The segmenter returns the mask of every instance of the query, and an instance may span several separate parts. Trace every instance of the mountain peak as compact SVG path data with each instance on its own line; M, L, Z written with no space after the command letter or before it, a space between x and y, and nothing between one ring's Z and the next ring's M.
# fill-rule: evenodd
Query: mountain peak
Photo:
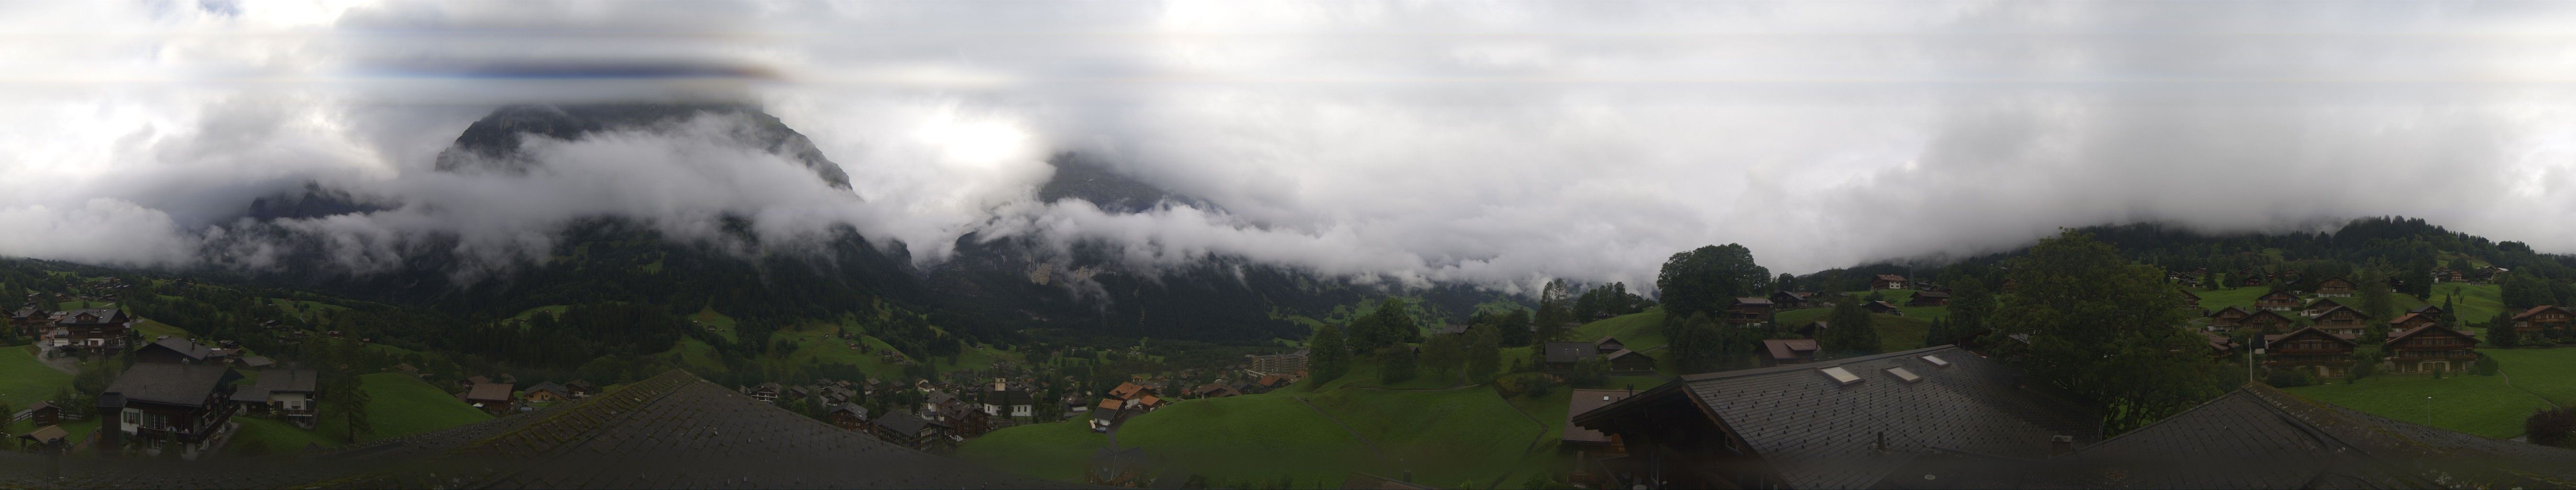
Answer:
M706 115L743 118L746 123L730 135L737 143L790 157L800 162L834 188L850 189L847 173L824 156L808 138L757 107L740 104L632 103L624 104L540 105L515 105L500 108L469 126L437 159L436 170L450 172L477 170L523 173L537 164L522 153L527 134L563 140L578 140L598 132L632 130L652 131Z

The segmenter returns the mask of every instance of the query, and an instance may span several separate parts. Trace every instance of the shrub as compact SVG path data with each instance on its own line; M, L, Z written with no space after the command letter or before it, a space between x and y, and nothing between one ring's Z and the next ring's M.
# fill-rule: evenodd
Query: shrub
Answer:
M2302 369L2282 369L2270 371L2265 382L2271 386L2284 388L2313 385L2317 383L2316 377L2312 372Z
M2468 373L2473 375L2488 376L2493 376L2499 374L2501 367L2501 361L2498 359L2479 352L2477 360L2468 368Z
M2576 409L2562 408L2538 409L2526 422L2526 430L2529 443L2552 446L2568 446L2572 432L2576 432Z

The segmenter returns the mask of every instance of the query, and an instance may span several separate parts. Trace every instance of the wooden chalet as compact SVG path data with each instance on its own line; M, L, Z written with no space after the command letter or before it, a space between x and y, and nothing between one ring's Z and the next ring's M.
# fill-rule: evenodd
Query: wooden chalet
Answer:
M564 385L569 392L566 394L574 398L583 398L598 393L599 389L596 385L585 380L575 380Z
M2447 311L2436 305L2427 305L2408 310L2409 313L2421 314L2430 317L2439 317Z
M2176 291L2180 294L2184 306L2198 308L2201 297L2187 290L2177 289Z
M1570 453L1575 464L1570 483L1587 484L1592 488L1601 488L1600 484L1609 482L1595 480L1607 476L1599 464L1600 460L1621 458L1626 455L1616 437L1571 423L1574 418L1632 395L1631 390L1610 390L1572 389L1570 393L1567 421L1561 432L1559 450Z
M495 382L477 383L468 391L458 395L460 400L478 409L497 416L506 414L514 408L513 385Z
M2236 356L2235 345L2231 337L2217 333L2207 332L2202 332L2207 349L2205 353L2215 359L2224 360Z
M1946 306L1951 298L1950 293L1934 291L1918 291L1911 297L1905 306L1914 307Z
M910 414L898 411L875 419L871 425L880 439L889 442L918 450L938 452L953 446L953 441L947 437L948 428L937 422Z
M2255 300L2256 309L2275 311L2291 311L2302 305L2298 296L2287 291L2275 290L2266 293Z
M1597 351L1605 353L1625 349L1625 345L1623 341L1611 336L1603 336L1593 342Z
M224 362L227 351L177 338L164 338L135 349L132 354L135 361L139 363L195 364L219 364Z
M1904 275L1880 274L1875 276L1870 285L1870 290L1908 289L1909 282Z
M2285 334L2265 335L2263 365L2271 369L2288 369L2311 370L2320 378L2334 378L2344 376L2353 363L2353 357L2357 344L2352 336L2336 335L2310 326Z
M1591 359L1600 355L1597 345L1585 342L1547 342L1542 345L1542 369L1548 372L1559 374L1572 373L1580 362Z
M2357 310L2341 306L2334 306L2317 315L2311 317L2313 327L2334 335L2359 336L2369 329L2371 323L2367 317Z
M231 412L228 402L239 374L225 366L140 363L128 368L99 397L97 406L101 415L112 414L116 417L113 429L101 431L110 437L133 441L155 449L165 449L174 445L181 449L183 457L188 457L205 448L204 443L227 423ZM117 442L109 447L121 447Z
M2256 310L2241 320L2238 328L2258 332L2288 332L2296 323L2293 319L2274 310Z
M2476 360L2478 356L2474 349L2477 339L2469 334L2438 325L2429 323L2392 334L2382 347L2383 365L2389 372L2402 374L2436 372L2465 372Z
M2062 447L2100 442L2100 410L2024 387L2024 378L2007 366L1951 345L1806 364L1689 375L1573 416L1571 426L1599 431L1620 446L1620 455L1583 463L1592 488L1881 488L1923 486L1925 482L1912 474L1893 484L1879 483L1924 458L1942 454L1974 454L2025 460L2048 457ZM1949 489L1953 482L1932 482Z
M1773 310L1773 304L1768 297L1738 297L1724 311L1723 320L1728 323L1741 324L1760 324L1768 321Z
M825 421L845 430L864 431L869 430L868 410L864 407L850 403L840 403L826 413Z
M1815 292L1776 291L1769 297L1775 308L1784 310L1816 307Z
M231 401L249 412L270 414L307 429L316 427L318 411L318 371L309 369L266 369L260 371L255 385L237 390L231 396Z
M127 333L134 321L123 309L106 308L72 310L64 313L62 317L54 323L54 328L49 334L53 348L74 349L96 352L104 351L111 352L125 349Z
M2331 277L2320 281L2315 286L2315 293L2322 297L2352 297L2357 289L2356 283L2341 277Z
M1123 400L1103 399L1088 410L1089 416L1088 424L1093 432L1107 432L1117 422L1124 418L1126 404Z
M1623 348L1601 355L1607 364L1608 370L1614 373L1651 373L1655 371L1657 360L1643 353L1629 350Z
M1191 390L1190 395L1200 398L1221 398L1241 395L1239 391L1224 383L1207 383Z
M2218 332L2231 332L2241 327L2244 319L2252 314L2246 310L2232 305L2212 312L2208 315L2209 321L2206 326L2207 330Z
M1765 367L1771 366L1809 363L1814 361L1816 353L1820 348L1817 340L1810 338L1805 339L1762 339L1766 354L1762 361Z
M571 399L570 390L562 385L550 381L535 384L523 391L521 395L527 402L553 402Z
M2562 331L2570 326L2571 321L2576 321L2576 313L2564 308L2552 305L2544 305L2532 308L2511 318L2516 332L2524 338L2532 338L2546 331Z

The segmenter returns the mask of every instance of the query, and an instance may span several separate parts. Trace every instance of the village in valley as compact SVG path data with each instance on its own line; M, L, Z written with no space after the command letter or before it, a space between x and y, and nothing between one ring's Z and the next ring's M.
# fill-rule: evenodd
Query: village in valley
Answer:
M1675 255L1658 302L1614 284L1582 288L1552 283L1534 306L1499 300L1455 313L1399 296L1290 319L1315 327L1314 336L1208 354L1156 340L1115 347L965 344L954 358L916 358L862 327L779 329L764 361L692 362L692 349L729 332L719 317L694 315L668 353L610 356L567 371L389 345L377 330L347 326L373 305L310 295L252 296L247 288L126 274L87 276L22 262L8 286L18 301L0 360L11 449L69 457L201 461L320 453L548 416L642 382L673 391L665 371L692 372L736 398L810 419L798 432L832 431L1049 481L1130 487L1281 488L1594 488L1735 486L1856 487L1905 478L1953 478L1964 486L2100 486L2110 468L2082 461L2168 452L2183 443L2256 451L2279 434L2328 434L2337 445L2290 452L2342 465L2348 448L2406 447L2416 457L2484 455L2467 473L2507 481L2563 481L2569 466L2540 470L2566 433L2540 433L2576 399L2576 349L2569 308L2535 301L2563 297L2549 284L2465 253L2417 278L2388 274L2399 267L2260 258L2261 266L2181 268L2102 263L2093 275L2144 267L2123 299L2160 305L2162 328L2135 329L2116 342L2172 346L2144 369L2192 373L2198 384L2128 394L2183 397L2160 407L2110 406L2081 392L2033 386L2022 373L2060 337L2094 333L2015 329L2013 308L2044 309L2091 299L2032 296L2029 287L2101 291L2091 279L2023 285L2036 260L1987 260L1934 268L1868 267L1772 278L1737 248L1713 247ZM2234 474L2129 474L2112 486L2193 486L2303 478L2291 472L2244 469ZM497 321L513 330L573 321L597 311L555 308ZM2398 484L2420 474L2337 466L2336 478ZM2167 410L2123 426L2111 411ZM1804 461L1839 461L1868 470L1821 469ZM215 318L219 330L175 318ZM2391 431L2439 435L2390 440Z

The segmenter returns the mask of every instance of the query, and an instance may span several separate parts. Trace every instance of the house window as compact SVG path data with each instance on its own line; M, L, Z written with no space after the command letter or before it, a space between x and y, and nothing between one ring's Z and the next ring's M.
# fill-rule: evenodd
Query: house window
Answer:
M169 418L166 414L149 413L145 413L143 427L158 430L170 430Z
M122 420L123 424L131 426L140 425L140 411L126 410L122 412Z

